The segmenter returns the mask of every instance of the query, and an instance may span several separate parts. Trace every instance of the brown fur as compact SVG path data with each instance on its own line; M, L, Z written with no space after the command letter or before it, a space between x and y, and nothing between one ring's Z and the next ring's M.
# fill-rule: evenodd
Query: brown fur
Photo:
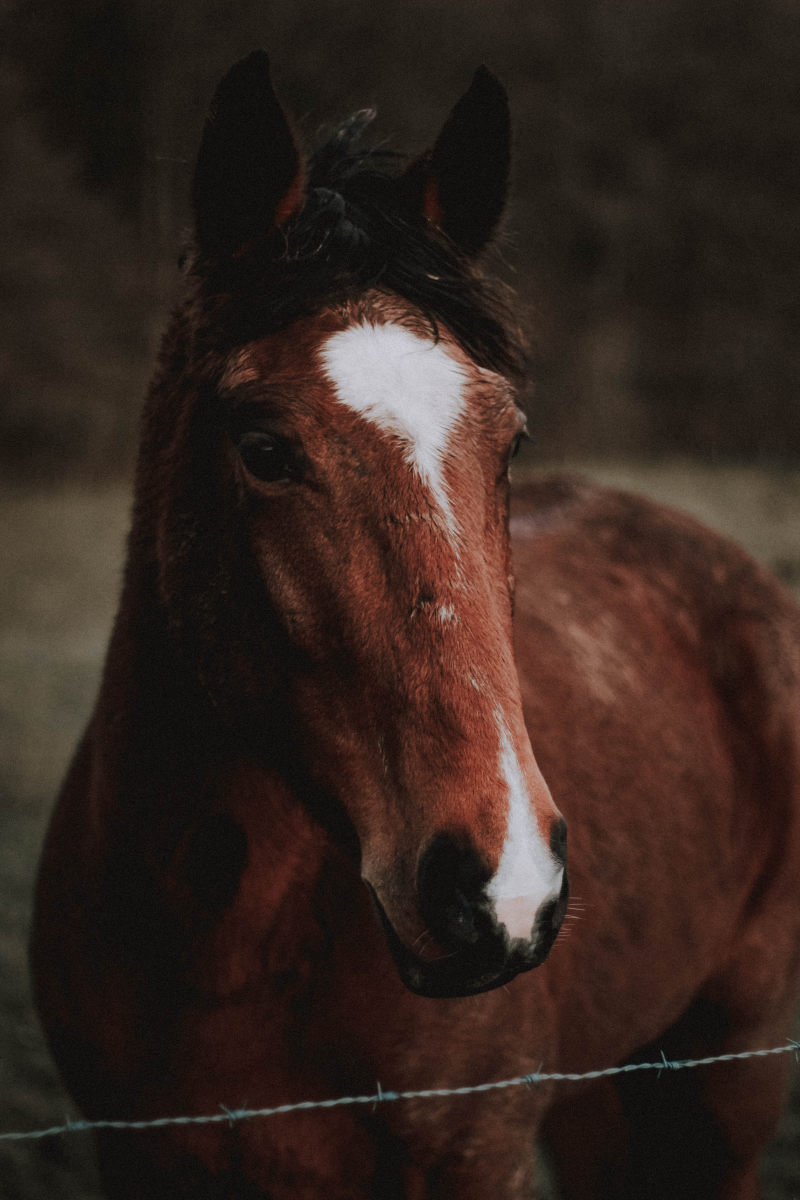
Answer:
M355 867L280 783L260 768L227 764L203 780L198 762L178 793L164 779L133 824L113 815L98 739L130 714L100 712L69 779L50 835L39 896L36 954L39 1000L68 1083L89 1115L126 1117L215 1111L219 1104L282 1102L373 1089L467 1084L538 1069L587 1070L624 1060L655 1040L671 1054L699 1055L772 1045L785 1035L796 995L798 963L797 612L778 585L738 551L685 519L634 499L553 480L517 496L517 651L527 723L538 759L569 823L572 881L586 911L542 967L496 992L471 999L430 1001L407 994L396 976ZM575 1085L448 1102L414 1102L371 1113L307 1114L223 1128L103 1137L110 1192L119 1196L241 1196L246 1178L274 1197L383 1195L382 1173L397 1180L397 1195L526 1196L531 1147L542 1118L572 1187L568 1195L755 1196L754 1162L781 1109L784 1067L779 1060L752 1060L649 1083L640 1142L666 1147L663 1164L628 1144L625 1089L575 1100ZM219 915L191 893L164 825L187 822L185 837L199 836L210 808L248 832L248 860L232 903ZM727 1168L707 1179L700 1168L710 1126L720 1130ZM197 730L190 754L172 745L172 775L181 778L204 739ZM119 841L134 876L130 881L107 869ZM677 1135L670 1122L687 1107L692 1117ZM661 1170L646 1186L628 1170ZM586 1137L599 1120L613 1127L600 1138Z
M518 422L506 380L470 360L463 339L438 331L470 380L458 449L445 471L462 530L461 583L429 499L392 444L334 399L314 357L323 338L352 320L402 320L429 331L429 319L396 294L347 295L282 329L214 344L214 306L194 283L169 332L145 412L126 580L97 707L61 794L43 854L31 951L38 1006L65 1081L88 1117L140 1119L374 1091L468 1085L543 1069L585 1071L655 1054L698 1056L776 1045L788 1032L800 969L800 766L798 762L800 614L780 585L736 548L684 517L631 497L556 478L518 490L511 511L517 586L513 653L505 460ZM580 1088L571 1084L208 1126L100 1135L102 1178L115 1200L519 1199L529 1194L537 1135L547 1137L567 1196L754 1200L757 1158L781 1111L786 1061L770 1057ZM366 869L399 939L432 961L443 948L426 942L413 873L425 843L442 831L467 832L490 870L498 866L506 800L496 775L497 733L488 715L501 702L543 833L567 817L572 894L580 898L544 964L484 994L429 1000L404 988L360 874ZM249 411L304 447L310 467L302 485L258 482L243 467L232 426ZM437 627L430 615L457 594L458 625ZM478 670L482 690L469 691L468 672Z

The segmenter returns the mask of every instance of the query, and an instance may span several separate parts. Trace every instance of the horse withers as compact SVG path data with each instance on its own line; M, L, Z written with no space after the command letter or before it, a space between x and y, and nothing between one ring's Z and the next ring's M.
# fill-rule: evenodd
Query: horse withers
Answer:
M777 582L736 548L680 515L624 495L552 477L509 493L508 468L525 426L514 396L523 357L504 296L478 265L503 211L509 163L508 109L503 88L481 68L429 151L409 163L360 145L367 117L356 113L306 162L272 89L264 54L238 63L218 87L194 175L195 239L144 413L126 577L97 706L64 786L43 851L31 952L39 1010L67 1086L90 1119L147 1120L372 1092L465 1086L540 1071L585 1072L654 1055L706 1057L773 1045L786 1036L797 994L800 935L800 810L798 806L799 611ZM512 1197L531 1196L536 1139L547 1141L564 1197L755 1198L757 1159L784 1102L786 1057L768 1056L675 1072L356 1107L286 1113L269 1119L99 1132L99 1163L108 1195L119 1200Z

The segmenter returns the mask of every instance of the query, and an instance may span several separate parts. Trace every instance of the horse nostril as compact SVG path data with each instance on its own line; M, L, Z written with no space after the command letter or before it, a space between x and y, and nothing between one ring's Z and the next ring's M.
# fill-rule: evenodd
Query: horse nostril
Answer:
M475 940L476 934L474 914L466 897L456 888L450 903L443 906L435 923L439 925L444 936L450 935L457 943L468 943Z
M567 857L567 826L565 820L559 816L553 823L551 827L549 844L551 851L554 856L562 865L566 865Z
M427 847L420 859L417 878L417 885L420 911L428 929L445 948L456 950L476 942L480 935L480 917L479 902L490 874L467 839L457 839L450 835L439 835Z

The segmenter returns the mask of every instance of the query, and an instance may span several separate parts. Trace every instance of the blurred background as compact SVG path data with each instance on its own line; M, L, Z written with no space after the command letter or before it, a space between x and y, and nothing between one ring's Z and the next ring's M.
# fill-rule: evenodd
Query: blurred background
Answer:
M509 88L516 133L514 188L504 248L535 345L537 386L534 427L541 452L549 457L690 455L702 461L795 462L800 454L797 400L800 377L800 18L795 0L581 0L340 0L203 0L161 6L149 0L4 0L0 226L5 317L0 352L3 461L8 471L49 478L68 472L113 473L130 462L137 411L157 332L173 292L176 249L186 225L188 182L206 104L219 77L235 59L262 44L271 54L277 88L303 131L313 137L321 125L372 103L379 109L378 135L414 152L429 143L478 64L485 62Z
M277 90L307 140L357 107L377 106L376 136L413 153L430 144L479 63L486 63L508 88L515 125L514 179L499 268L517 291L532 350L532 386L527 400L534 443L522 465L567 463L686 507L746 544L796 589L800 585L800 11L795 0L424 0L178 0L0 0L0 295L0 555L4 577L0 616L0 1130L59 1123L68 1109L41 1041L27 990L25 945L36 856L55 790L91 706L119 584L139 409L161 329L175 294L193 159L210 94L230 63L260 45L271 54ZM0 1195L15 1200L97 1196L88 1141L75 1137L0 1148ZM766 1164L765 1197L780 1200L800 1195L800 1090L796 1071L792 1106Z

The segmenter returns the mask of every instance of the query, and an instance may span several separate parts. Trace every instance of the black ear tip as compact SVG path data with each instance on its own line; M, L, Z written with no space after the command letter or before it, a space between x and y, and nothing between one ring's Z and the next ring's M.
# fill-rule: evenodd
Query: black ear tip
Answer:
M251 53L234 64L223 77L216 90L215 99L218 103L221 99L227 102L235 101L237 97L251 95L255 92L272 91L269 57L264 50L259 49Z
M493 73L482 65L475 71L470 86L455 107L452 115L460 123L477 134L479 130L483 131L484 140L507 142L510 135L510 115L508 98L504 87Z
M484 65L480 65L474 73L468 93L488 99L492 99L506 107L509 105L506 91L500 80Z
M270 68L269 57L266 51L262 49L257 49L234 63L227 73L227 77L246 74L255 75L269 75Z
M269 71L269 57L266 51L262 48L258 48L240 60L238 65L243 66L248 65L249 67L263 71Z

